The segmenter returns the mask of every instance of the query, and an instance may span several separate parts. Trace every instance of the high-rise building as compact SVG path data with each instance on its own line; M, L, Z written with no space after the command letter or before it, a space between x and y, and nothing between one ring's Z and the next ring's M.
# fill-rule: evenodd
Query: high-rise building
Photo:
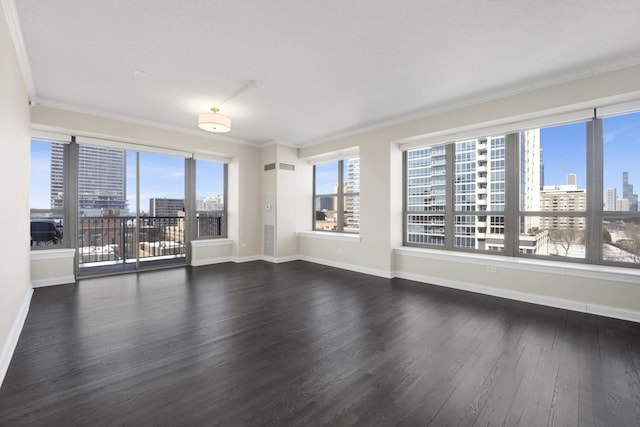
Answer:
M633 185L628 183L628 172L624 170L623 175L623 184L622 186L623 194L622 198L628 200L629 204L629 211L638 211L638 195L633 193Z
M97 216L104 212L114 212L125 211L127 207L126 196L126 178L125 155L124 150L88 146L79 147L78 172L78 204L82 216ZM64 144L51 144L51 204L53 208L63 208L63 202Z
M542 190L542 189L545 184L544 163L543 154L543 150L541 146L540 151L540 190Z
M407 242L412 243L439 245L444 245L445 233L444 229L445 219L444 215L446 200L446 148L443 144L439 146L427 147L408 151L406 171L407 188L406 201L408 214L407 223Z
M224 210L224 195L218 195L214 196L200 197L196 198L196 211L220 211Z
M316 198L316 202L315 209L317 211L333 211L334 209L334 200L333 196L322 196Z
M618 211L622 211L624 212L629 211L629 200L622 198L618 198L616 204L616 210Z
M497 214L505 209L506 168L505 163L505 136L494 136L455 142L455 158L454 211L471 213L467 215L455 215L454 247L496 251L502 251L504 247L504 215ZM407 151L407 239L409 243L444 244L444 213L447 199L446 190L446 146L436 146ZM540 211L541 163L540 134L537 129L520 132L520 199L522 210ZM522 250L546 250L541 247L538 234L533 231L538 225L539 219L533 216L524 218L521 228L532 242L525 242L526 238L521 239ZM483 210L494 214L483 215Z
M571 185L577 187L577 177L575 173L571 173L567 175L566 182L567 185Z
M562 212L573 212L577 211L586 212L586 189L577 189L577 185L571 184L559 185L544 186L541 196L541 211ZM584 230L585 226L585 217L579 217L559 216L557 217L545 217L541 218L541 228L552 230L569 229Z
M359 222L360 216L360 200L359 196L360 172L360 157L348 159L347 161L346 184L345 209L346 213L345 218L345 228L358 229L360 226Z
M616 211L617 209L617 190L614 186L613 188L607 188L605 191L605 211Z
M151 217L177 217L179 212L184 212L184 199L164 198L151 198L149 201L150 205L149 209L149 213Z

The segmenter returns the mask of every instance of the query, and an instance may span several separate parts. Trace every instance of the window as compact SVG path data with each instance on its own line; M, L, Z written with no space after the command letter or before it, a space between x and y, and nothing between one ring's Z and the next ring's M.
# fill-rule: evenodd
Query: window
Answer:
M323 231L332 231L350 233L358 233L360 228L360 198L359 194L360 176L360 165L358 156L342 160L320 163L314 165L314 230Z
M587 196L586 179L586 127L584 122L566 125L530 130L520 133L519 143L520 213L519 248L532 255L585 259L587 250L585 245Z
M404 192L404 245L502 254L507 255L615 265L640 267L640 216L637 192L634 188L634 178L640 183L640 112L599 118L595 118L581 122L509 132L425 147L408 149L404 154L405 187Z
M65 155L67 144L37 139L32 139L31 146L30 193L31 246L36 248L47 247L64 247L65 205Z
M225 188L227 168L225 163L202 160L196 160L196 217L197 227L196 234L197 238L213 238L226 236L225 199Z
M407 241L414 244L425 245L444 246L445 240L445 208L447 204L446 171L446 146L436 146L407 151L405 159L406 165L406 188L405 195L406 205L405 216Z
M68 247L77 249L76 263L84 275L101 269L138 268L144 260L147 265L157 265L162 262L184 262L187 256L186 242L193 239L226 237L226 190L227 164L184 152L88 138L46 134L54 139L34 138L31 143L31 244L34 249Z
M640 186L640 112L635 113L603 118L603 199L604 211L602 221L603 236L602 249L602 256L604 261L628 264L640 264L640 213L638 209L638 186Z

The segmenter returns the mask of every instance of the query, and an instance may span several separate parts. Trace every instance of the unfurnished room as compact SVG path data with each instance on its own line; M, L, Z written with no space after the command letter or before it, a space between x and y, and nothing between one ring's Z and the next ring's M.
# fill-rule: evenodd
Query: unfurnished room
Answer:
M4 244L0 247L0 426L222 425L231 426L437 426L450 425L521 426L640 426L640 1L355 1L0 0L0 133L3 153L0 174Z

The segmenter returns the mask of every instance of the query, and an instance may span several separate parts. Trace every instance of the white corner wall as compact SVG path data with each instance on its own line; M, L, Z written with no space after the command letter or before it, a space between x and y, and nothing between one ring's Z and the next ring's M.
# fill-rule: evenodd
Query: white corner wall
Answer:
M28 310L32 291L30 284L29 205L30 135L30 118L27 93L3 9L0 6L0 95L0 142L3 153L0 170L0 193L5 201L0 212L0 222L3 226L3 238L4 244L0 246L0 258L2 265L0 269L0 384L2 383Z

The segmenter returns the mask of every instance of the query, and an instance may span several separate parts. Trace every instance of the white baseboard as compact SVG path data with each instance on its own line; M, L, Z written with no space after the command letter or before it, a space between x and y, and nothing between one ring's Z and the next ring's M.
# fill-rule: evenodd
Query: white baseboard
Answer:
M49 278L44 279L34 280L31 282L32 288L37 288L51 286L66 284L73 283L76 281L75 276L71 275L69 276L65 276Z
M192 260L190 265L194 267L224 263L228 262L241 263L261 260L265 260L263 256L259 255L258 256L236 257L222 257L212 258L197 260Z
M236 263L242 263L247 262L258 261L263 259L262 255L253 255L255 256L238 257L234 257L233 256L232 261Z
M262 256L261 259L268 262L275 263L281 263L299 260L301 258L300 257L296 255L297 256L278 257L266 256Z
M191 266L198 267L196 266L201 266L215 264L229 262L233 261L233 257L219 257L217 258L213 258L198 260L192 260L191 262Z
M640 323L640 312L636 311L607 306L595 304L591 304L587 303L587 312L592 314L619 319Z
M0 354L0 386L1 386L8 369L25 321L28 313L33 292L33 288L29 288L22 303L5 342L2 344L2 351Z
M640 322L640 312L601 305L593 304L583 301L564 299L492 287L466 282L450 280L437 277L396 271L394 273L395 277L446 287L478 293L530 303L575 311L636 322Z
M330 260L325 259L306 256L297 256L297 259L314 263L328 266L347 270L371 275L375 276L389 279L393 277L391 272L383 270L373 269L356 265L338 262Z

